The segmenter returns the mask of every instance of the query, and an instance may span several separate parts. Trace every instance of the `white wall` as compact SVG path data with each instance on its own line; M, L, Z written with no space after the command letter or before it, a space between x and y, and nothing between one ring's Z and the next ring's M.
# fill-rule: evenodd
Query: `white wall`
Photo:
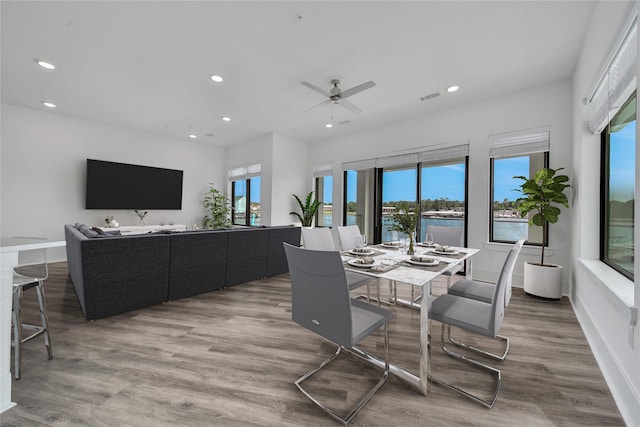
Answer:
M497 244L488 244L489 226L489 135L550 125L551 129L551 143L550 164L553 168L564 167L567 174L572 176L571 151L572 118L571 111L571 80L564 80L458 108L434 113L386 126L317 143L311 145L309 157L316 162L334 161L334 189L333 193L334 209L334 224L341 223L343 177L340 169L342 162L377 157L404 150L418 150L428 146L445 145L454 145L470 141L468 246L482 249L474 259L474 278L495 281L507 253L507 246ZM545 252L545 259L566 266L570 266L570 214L564 213L557 224L551 225L550 250ZM523 261L539 259L539 249L524 247L514 274L514 286L522 286ZM567 293L570 273L567 267L563 280Z
M640 307L640 287L626 279L599 261L599 219L600 197L599 191L600 147L600 137L589 132L586 127L586 118L583 100L593 86L615 38L628 13L628 2L599 2L594 12L574 76L573 85L574 90L572 103L574 114L573 133L575 198L572 213L572 249L574 253L574 278L571 291L571 299L577 316L626 423L630 426L640 426L640 326L636 326L629 337L629 326L630 306ZM640 218L640 211L636 208L635 219L637 225ZM639 239L638 227L635 227L635 240ZM636 259L635 272L639 271L640 264ZM636 172L636 186L640 183ZM631 337L633 346L628 342Z
M307 159L308 145L303 142L278 133L271 133L247 142L229 147L226 151L228 169L239 166L261 162L261 225L287 225L293 223L295 218L288 213L299 208L291 194L306 195L311 189L310 170ZM229 186L227 191L231 192Z
M137 218L133 211L115 210L88 210L84 209L86 162L87 158L184 170L182 210L150 210L146 219L149 224L172 221L192 227L195 220L203 217L202 198L210 182L220 183L225 177L225 155L222 149L191 141L174 139L31 109L2 104L1 121L1 234L19 236L41 236L53 240L64 240L63 224L79 222L94 225L103 225L106 215L113 215L121 225L135 225ZM49 257L53 261L67 259L63 250L50 250Z

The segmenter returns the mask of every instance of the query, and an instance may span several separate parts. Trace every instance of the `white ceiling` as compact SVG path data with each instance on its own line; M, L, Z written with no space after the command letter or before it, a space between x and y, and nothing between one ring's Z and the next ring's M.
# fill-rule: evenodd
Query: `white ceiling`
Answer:
M573 72L595 2L577 1L387 1L192 2L188 1L70 2L1 2L1 102L42 110L41 101L49 100L58 105L53 112L187 140L189 132L198 135L197 141L220 146L236 144L274 131L305 141L318 141L336 135L376 126L570 77ZM303 113L308 108L325 100L321 95L299 84L305 80L328 90L332 78L340 78L343 90L372 79L377 85L348 99L364 111L357 115L340 106L326 106ZM35 58L51 61L58 69L49 72L36 65ZM352 121L327 130L324 126L333 116L333 122ZM439 91L442 96L423 102L419 97ZM216 85L208 77L213 73L223 76L225 81ZM446 86L460 84L460 92L447 94ZM223 114L232 117L231 123L221 121Z

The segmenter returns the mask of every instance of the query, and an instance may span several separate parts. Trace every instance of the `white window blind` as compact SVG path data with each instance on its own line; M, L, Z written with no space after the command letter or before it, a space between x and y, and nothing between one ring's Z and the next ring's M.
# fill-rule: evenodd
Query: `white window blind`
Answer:
M350 170L362 170L371 169L376 167L376 159L365 159L367 160L362 160L343 163L343 171Z
M236 167L228 170L228 177L229 181L235 181L249 179L253 177L260 176L261 172L261 163L249 165Z
M600 133L605 127L637 86L637 19L637 9L634 8L630 14L612 48L609 59L605 63L604 68L587 98L586 114L588 128L595 134Z
M458 145L404 154L388 156L372 159L343 163L343 170L359 170L375 168L386 168L409 165L414 165L420 162L431 162L457 159L466 157L469 153L469 143Z
M530 154L549 151L550 145L550 127L544 127L520 131L490 135L490 157L493 158L520 155Z
M333 163L324 163L322 164L318 164L313 166L313 177L316 178L325 176L329 176L333 174Z
M469 155L469 144L456 145L455 146L425 151L418 153L418 161L424 163L432 163L442 161L458 159L463 158Z

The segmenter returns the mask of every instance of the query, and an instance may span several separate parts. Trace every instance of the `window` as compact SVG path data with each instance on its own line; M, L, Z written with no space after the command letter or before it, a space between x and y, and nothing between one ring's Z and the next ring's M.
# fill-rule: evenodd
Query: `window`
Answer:
M315 190L315 195L316 199L319 203L319 205L315 220L315 225L321 227L325 226L330 228L332 225L333 205L332 201L333 183L333 163L314 165L313 171Z
M390 227L393 215L402 203L411 211L420 216L416 228L416 240L423 241L428 223L447 226L466 227L466 204L468 143L419 152L353 162L344 164L345 174L344 204L345 208L343 223L348 225L358 224L361 230L365 230L375 243L391 240Z
M602 169L601 173L602 183L601 236L601 260L630 279L634 280L634 212L636 134L636 92L631 96L618 111L601 134L602 148Z
M261 164L257 164L231 169L228 173L231 182L232 220L232 224L236 225L255 226L260 226L261 210L260 200L261 184Z
M548 154L550 129L547 127L490 136L491 177L490 196L491 203L489 240L495 242L514 243L518 240L525 239L528 245L548 245L548 226L529 226L528 217L522 218L516 210L516 200L521 197L521 193L517 190L522 181L512 177L517 176L533 177L540 168L549 166Z

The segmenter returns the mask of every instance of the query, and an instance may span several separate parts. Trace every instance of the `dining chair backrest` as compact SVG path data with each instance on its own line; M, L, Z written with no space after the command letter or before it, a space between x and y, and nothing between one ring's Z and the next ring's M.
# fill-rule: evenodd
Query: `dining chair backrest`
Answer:
M426 233L431 233L433 236L433 242L440 245L459 247L464 247L464 228L460 226L445 226L427 225L426 229Z
M523 239L516 242L511 250L516 250L516 255L511 263L507 264L509 258L505 261L505 265L503 267L503 273L500 273L505 275L507 281L505 289L504 304L505 308L508 307L512 294L512 281L513 271L515 267L515 262L518 255L523 245L525 240Z
M346 226L338 226L337 228L340 240L341 251L348 251L354 249L355 245L355 239L361 236L362 234L358 226L359 225L350 225Z
M509 252L506 259L494 290L494 292L491 303L492 309L492 314L489 327L492 328L493 336L497 335L500 329L504 316L505 307L507 306L507 293L510 294L511 278L516 261L525 240L519 240Z
M330 229L326 227L313 228L303 227L301 230L302 233L303 245L305 249L328 251L336 251L336 250Z
M339 252L335 251L306 250L283 242L287 258L292 288L292 320L302 326L339 345L353 347L351 307L349 292L345 272Z

